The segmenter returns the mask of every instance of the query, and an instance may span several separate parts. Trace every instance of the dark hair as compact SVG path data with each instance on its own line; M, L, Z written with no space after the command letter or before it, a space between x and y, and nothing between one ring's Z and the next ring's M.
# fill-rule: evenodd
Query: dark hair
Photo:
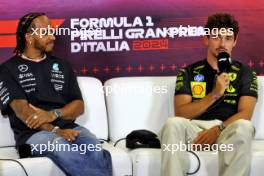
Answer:
M25 38L25 34L31 30L32 29L28 27L30 27L33 20L38 17L41 16L45 15L45 13L32 12L23 16L19 21L16 33L16 47L14 51L15 55L19 55L22 54L25 48L25 42L26 42Z
M205 28L209 28L210 30L210 31L214 28L219 28L217 29L226 28L232 28L232 31L233 29L235 40L237 36L239 31L239 25L237 21L234 17L235 16L225 13L217 13L208 17L207 24L206 22Z

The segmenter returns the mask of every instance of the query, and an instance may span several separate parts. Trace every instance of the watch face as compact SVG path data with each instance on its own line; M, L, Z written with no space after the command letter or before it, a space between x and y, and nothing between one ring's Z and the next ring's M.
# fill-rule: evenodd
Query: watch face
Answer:
M61 116L61 112L57 110L54 110L55 116L58 118L62 117Z
M224 130L225 127L223 123L220 125L220 129L221 131Z

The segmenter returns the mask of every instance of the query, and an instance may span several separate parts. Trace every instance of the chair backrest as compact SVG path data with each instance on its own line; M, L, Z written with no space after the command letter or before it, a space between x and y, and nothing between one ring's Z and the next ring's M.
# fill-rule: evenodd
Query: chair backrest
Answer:
M108 137L107 112L106 114L106 112L105 99L103 91L103 87L101 82L98 79L90 77L78 77L77 79L82 93L85 105L85 110L84 114L79 117L76 122L81 125L87 128L99 138L103 139L107 139ZM14 146L15 144L14 135L9 123L9 119L7 118L3 118L0 112L0 147L7 146Z
M176 77L137 77L115 78L106 81L104 87L104 92L102 84L98 79L90 77L78 77L77 79L82 93L85 105L85 113L77 119L77 123L87 128L99 138L104 139L108 139L108 124L104 94L105 91L109 122L110 140L115 141L124 137L133 130L140 129L147 129L157 133L160 129L168 117L174 115L173 100L175 87ZM264 115L264 76L258 76L259 93L256 107L252 119L254 125L256 129L255 139L264 139L264 118L261 117ZM14 146L15 144L14 135L9 123L9 118L3 118L0 113L0 146Z
M108 129L107 114L106 110L105 99L103 90L103 86L100 80L90 77L78 77L77 80L82 93L83 98L85 106L85 112L78 118L76 122L81 125L87 128L100 139L107 139L108 137Z
M12 130L9 122L9 118L7 117L3 118L0 112L0 147L11 146L15 146L15 143L14 134Z
M252 119L254 125L256 130L255 139L264 139L264 76L258 76L258 98L257 102Z
M106 101L108 114L109 128L109 136L112 141L116 141L121 138L123 138L133 130L141 129L145 129L150 130L156 133L159 131L166 120L169 116L173 116L174 112L173 105L173 100L175 87L176 77L128 77L124 78L114 78L109 80L105 82L104 86L106 97Z

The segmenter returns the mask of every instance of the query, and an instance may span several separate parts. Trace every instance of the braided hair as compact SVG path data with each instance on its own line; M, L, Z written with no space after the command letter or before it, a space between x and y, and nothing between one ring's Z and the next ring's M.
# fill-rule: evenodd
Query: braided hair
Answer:
M25 37L25 35L28 31L29 33L31 29L30 27L33 20L38 17L41 16L45 15L45 13L32 12L34 13L29 13L23 16L19 21L16 33L16 47L14 51L15 55L20 55L24 52L26 40Z

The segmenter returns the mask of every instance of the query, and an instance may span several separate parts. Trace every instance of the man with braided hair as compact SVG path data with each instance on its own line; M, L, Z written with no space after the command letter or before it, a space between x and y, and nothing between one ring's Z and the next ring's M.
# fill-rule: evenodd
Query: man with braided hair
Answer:
M46 30L50 29L50 21L44 13L29 13L20 19L17 30L17 44L14 52L14 56L2 64L0 68L0 106L1 112L9 117L11 126L14 132L17 147L27 144L33 147L32 152L33 156L47 156L68 175L75 176L108 176L112 175L112 168L111 157L108 151L103 150L99 141L89 130L74 123L75 119L84 112L84 105L81 93L75 76L70 66L66 61L50 55L53 49L55 37L47 31L45 35L39 30ZM52 150L47 148L50 143L56 148ZM65 145L64 149L55 146ZM43 145L46 145L46 150L43 150ZM84 144L86 151L83 150Z

